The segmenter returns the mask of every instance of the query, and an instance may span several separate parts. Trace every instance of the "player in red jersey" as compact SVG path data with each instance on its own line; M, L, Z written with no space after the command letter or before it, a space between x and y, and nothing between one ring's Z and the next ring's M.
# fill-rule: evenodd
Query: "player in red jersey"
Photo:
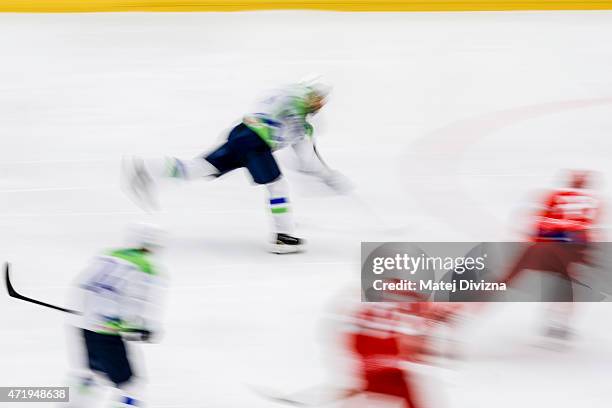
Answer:
M369 303L361 304L351 321L351 329L346 334L346 343L357 362L357 376L361 382L360 387L352 393L377 394L401 399L405 408L421 408L425 406L423 401L419 396L410 372L406 370L406 362L426 362L429 356L435 355L436 351L430 341L430 334L434 325L439 322L448 321L461 305L439 304L424 302L407 302L405 303Z
M535 229L529 237L530 242L501 282L510 283L527 270L539 271L557 279L542 286L541 301L548 302L546 313L546 336L566 340L573 334L569 323L574 312L574 295L573 284L582 284L573 273L573 266L577 264L589 264L590 243L596 241L594 231L601 213L599 201L588 188L591 181L591 174L586 171L572 171L567 187L552 191L545 199L542 207L536 215Z
M537 242L553 241L574 242L584 243L593 241L592 231L600 212L599 200L588 190L591 174L586 171L575 171L570 174L570 179L567 187L555 190L548 195L541 210L537 216L535 233L532 239Z
M404 351L401 344L402 336L394 307L383 307L378 304L359 311L355 319L355 331L348 336L348 346L355 354L359 362L359 376L362 380L361 391L386 395L403 399L405 408L416 408L420 406L416 403L412 388L404 371L400 366L404 356Z
M585 254L589 247L589 243L595 241L593 232L600 214L600 202L588 188L590 180L590 173L585 171L575 171L570 174L568 186L551 192L545 199L542 207L536 215L535 228L529 239L533 244L528 246L525 251L502 281L509 283L527 269L556 273L571 279L570 266L575 263L582 263L586 262Z
M381 399L393 399L401 402L403 408L428 408L432 406L440 408L440 404L431 405L417 387L412 363L429 363L433 365L433 356L440 356L438 346L432 340L439 335L438 329L441 325L449 326L464 309L464 304L427 302L426 297L414 292L395 292L384 294L383 299L393 298L402 300L397 302L362 302L356 303L346 298L335 307L333 337L337 339L343 352L335 350L334 355L349 355L351 359L350 386L336 376L333 383L319 385L288 394L276 392L263 387L251 387L253 391L264 398L288 405L308 407L321 406L344 401L343 408L376 407ZM364 405L362 396L368 400ZM435 397L440 398L438 391Z

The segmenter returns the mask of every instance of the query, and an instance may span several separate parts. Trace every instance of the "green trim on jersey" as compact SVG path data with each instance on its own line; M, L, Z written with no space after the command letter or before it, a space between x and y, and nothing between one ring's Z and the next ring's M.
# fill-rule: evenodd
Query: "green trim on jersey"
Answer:
M276 144L272 137L272 129L264 124L263 122L259 121L253 116L246 116L242 123L255 133L273 150L276 148ZM304 133L307 137L311 138L313 137L314 129L312 125L304 119Z
M312 138L314 132L314 128L313 127L309 122L305 121L304 123L305 133L307 137Z
M272 138L272 132L271 128L267 126L261 121L257 120L257 118L253 116L248 116L243 119L243 124L258 135L271 149L275 149L275 143Z
M112 335L120 335L120 333L123 329L123 327L121 321L113 320L108 320L104 322L104 328L100 330L97 331L97 333Z
M152 275L156 275L156 272L153 266L147 258L147 254L141 250L137 249L119 249L115 250L110 250L107 255L121 259L136 265L139 270L145 273Z
M304 135L312 138L313 128L306 120L307 116L312 112L308 105L308 99L311 92L308 88L300 89L300 95L295 95L291 97L289 101L276 111L257 114L249 114L244 117L242 123L254 132L274 151L279 145L279 140L275 140L274 133L278 129L266 123L266 118L276 122L281 121L288 117L298 117L304 127Z
M106 320L103 324L100 329L95 330L95 332L101 334L119 336L123 333L136 331L141 329L141 328L128 324L122 320L118 319L113 319L111 320Z

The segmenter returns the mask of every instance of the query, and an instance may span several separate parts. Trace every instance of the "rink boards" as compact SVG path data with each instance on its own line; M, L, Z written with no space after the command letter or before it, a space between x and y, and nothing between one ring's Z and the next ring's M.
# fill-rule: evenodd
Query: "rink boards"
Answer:
M0 88L0 219L2 259L14 265L14 284L23 294L65 307L73 279L99 250L122 244L122 232L129 221L152 221L165 227L170 235L164 262L171 282L161 343L141 347L149 388L147 399L151 408L271 408L271 403L249 390L249 383L290 392L341 377L342 367L330 317L350 298L358 278L360 241L504 241L517 238L521 209L530 202L532 190L553 186L559 168L589 168L604 174L603 196L610 196L612 133L610 78L612 67L612 12L394 13L274 12L246 13L152 13L0 14L1 83ZM312 72L323 73L334 86L333 96L314 124L321 153L326 161L353 180L361 201L327 194L317 183L291 169L291 150L277 153L290 184L299 233L308 240L308 251L292 258L265 253L268 223L264 191L252 186L241 170L214 181L168 186L161 196L163 212L146 215L123 194L118 181L122 155L193 157L216 145L223 133L261 92ZM608 376L612 363L610 303L581 304L577 314L578 345L568 353L547 352L529 344L538 333L538 304L499 304L463 330L468 362L423 372L423 395L448 396L448 404L436 408L514 408L518 406L593 407L609 405ZM4 296L0 296L3 331L0 358L9 369L0 370L1 386L62 386L69 370L70 351L63 314Z
M18 0L1 0L0 5L0 12L114 12L137 11L179 12L198 11L241 11L250 10L301 9L343 11L492 11L515 10L601 10L612 9L612 1L582 0L508 0L504 1L490 0L420 0L395 0L388 1L352 0L329 1L311 0L290 1L284 0L187 0L183 1L169 0L37 0L24 1Z

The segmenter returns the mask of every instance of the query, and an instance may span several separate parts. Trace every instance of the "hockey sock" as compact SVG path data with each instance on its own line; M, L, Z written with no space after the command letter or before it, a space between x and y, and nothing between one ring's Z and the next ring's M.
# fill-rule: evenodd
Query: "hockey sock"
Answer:
M266 184L269 195L269 206L272 216L275 232L278 233L293 234L294 230L294 225L292 213L291 214L289 203L289 187L287 181L281 176L273 182Z
M215 167L202 157L197 157L193 159L185 160L171 157L167 157L162 159L144 159L144 166L151 177L156 181L171 178L186 180L191 180L204 177L217 175L219 172Z
M167 177L184 179L185 180L190 180L217 175L220 172L204 158L198 157L190 160L183 160L175 158L166 158L166 166L164 174Z
M129 382L121 384L118 388L119 393L117 402L111 407L116 408L125 408L142 407L143 403L140 397L143 391L142 386L143 384L137 378L133 377Z
M76 375L71 377L69 386L70 388L70 402L59 404L58 407L83 408L93 406L100 397L100 388L93 375Z
M116 407L119 408L127 408L140 407L142 406L140 402L134 398L127 396L123 396L117 404Z
M575 305L571 302L545 302L544 319L544 323L548 332L571 332L571 320L574 308Z

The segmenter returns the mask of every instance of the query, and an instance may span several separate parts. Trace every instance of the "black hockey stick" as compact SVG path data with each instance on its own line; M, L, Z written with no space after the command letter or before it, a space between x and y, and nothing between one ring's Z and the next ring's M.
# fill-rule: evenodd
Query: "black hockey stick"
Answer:
M323 159L320 154L316 146L313 141L313 150L315 154L321 163L325 167L329 170L331 170L329 166L327 164Z
M306 407L310 406L310 405L301 401L292 398L274 394L251 386L251 390L259 396L270 401L288 405L296 406L301 407Z
M15 290L10 280L10 263L6 262L5 265L5 282L8 294L11 297L28 302L63 312L76 315L82 315L81 312L47 303L22 295ZM122 333L127 335L132 334L136 334L140 336L137 338L126 338L126 340L133 341L149 341L152 333L148 330L144 329L133 329L131 328L122 330Z
M35 299L24 296L18 293L14 288L10 280L10 265L7 261L4 266L5 274L5 282L6 286L9 296L17 299L32 303L53 309L72 314L81 314L80 312L46 303Z

